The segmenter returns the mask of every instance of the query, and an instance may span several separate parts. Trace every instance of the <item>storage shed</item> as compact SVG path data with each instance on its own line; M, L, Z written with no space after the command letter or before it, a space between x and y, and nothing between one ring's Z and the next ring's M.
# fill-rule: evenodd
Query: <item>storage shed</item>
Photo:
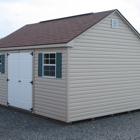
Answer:
M27 25L4 38L0 40L0 102L1 105L10 106L30 111L33 113L66 122L70 122L97 117L134 110L140 109L140 35L118 10L113 10L97 13L91 13L69 17L41 22L39 23Z

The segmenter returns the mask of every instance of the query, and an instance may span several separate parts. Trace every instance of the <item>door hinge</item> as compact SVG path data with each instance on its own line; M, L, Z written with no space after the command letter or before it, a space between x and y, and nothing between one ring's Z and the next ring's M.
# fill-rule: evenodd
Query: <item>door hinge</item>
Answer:
M7 53L7 56L9 56L9 53Z
M7 82L10 81L7 77Z
M9 105L8 101L7 104L8 105Z
M33 111L33 108L30 108L31 111Z
M33 56L33 52L29 53Z
M29 82L33 85L33 81Z

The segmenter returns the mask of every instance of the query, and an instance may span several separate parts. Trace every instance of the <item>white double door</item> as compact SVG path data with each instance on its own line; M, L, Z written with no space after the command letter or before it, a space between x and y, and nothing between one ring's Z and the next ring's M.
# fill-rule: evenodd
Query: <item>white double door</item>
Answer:
M30 83L32 80L32 57L31 52L26 52L28 53L9 53L8 58L8 102L10 106L12 106L27 110L30 110L32 107L32 83Z

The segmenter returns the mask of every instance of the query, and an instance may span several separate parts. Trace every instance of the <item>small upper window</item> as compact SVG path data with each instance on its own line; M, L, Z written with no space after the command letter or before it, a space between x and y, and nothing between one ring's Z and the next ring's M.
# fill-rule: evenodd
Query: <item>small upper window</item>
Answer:
M112 28L118 28L118 20L116 19L112 19Z
M1 54L0 56L0 74L1 72Z
M56 53L44 53L43 60L43 75L45 76L52 77L56 77Z

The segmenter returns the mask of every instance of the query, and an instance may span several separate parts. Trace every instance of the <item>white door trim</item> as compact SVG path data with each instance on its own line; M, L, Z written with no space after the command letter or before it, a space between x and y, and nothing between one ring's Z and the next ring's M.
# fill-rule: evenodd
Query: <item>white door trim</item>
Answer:
M33 77L33 57L31 54L31 52L21 52L19 53L9 53L8 58L8 80L9 78L8 85L8 101L9 105L20 108L27 110L31 110L33 106L33 86L30 82L32 81ZM14 62L14 67L13 65Z

